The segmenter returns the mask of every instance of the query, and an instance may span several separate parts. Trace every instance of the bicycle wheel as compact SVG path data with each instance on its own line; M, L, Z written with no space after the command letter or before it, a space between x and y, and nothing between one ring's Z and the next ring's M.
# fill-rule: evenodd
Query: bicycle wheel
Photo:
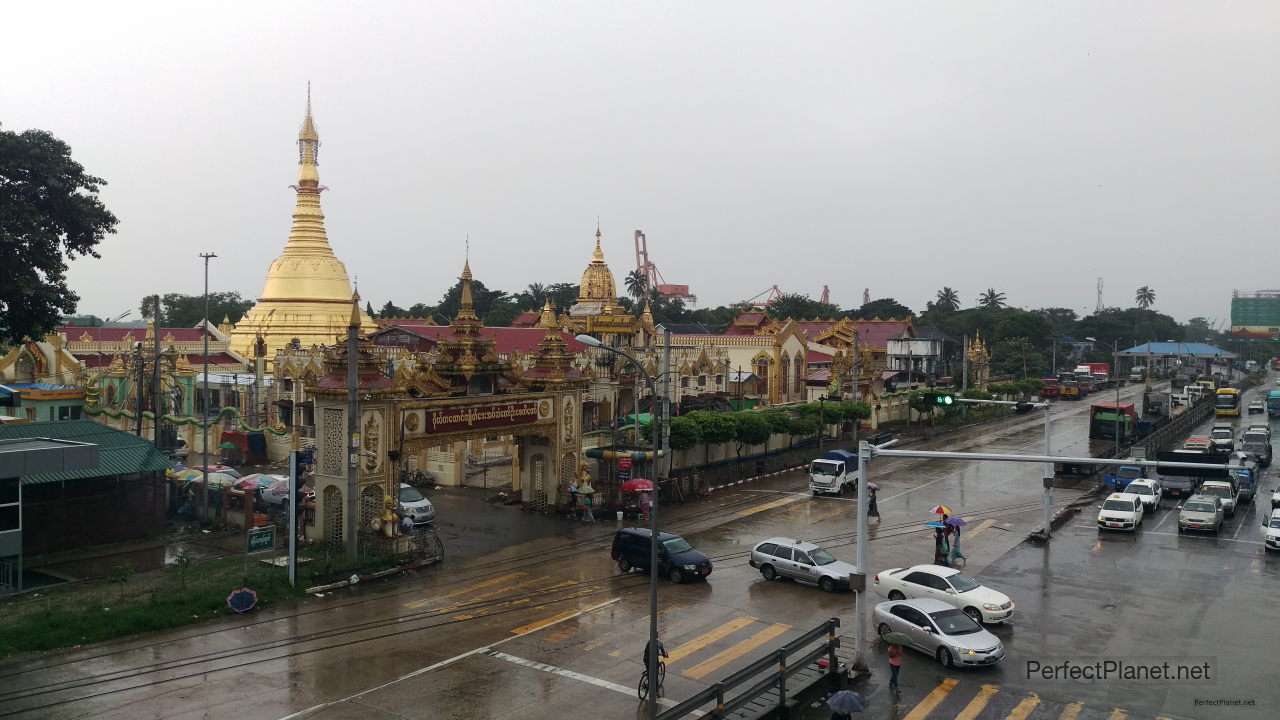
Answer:
M662 697L663 694L664 685L666 670L665 663L659 663L658 668L658 673L657 694Z
M648 672L644 671L641 676L638 687L638 696L641 701L646 700L648 695Z

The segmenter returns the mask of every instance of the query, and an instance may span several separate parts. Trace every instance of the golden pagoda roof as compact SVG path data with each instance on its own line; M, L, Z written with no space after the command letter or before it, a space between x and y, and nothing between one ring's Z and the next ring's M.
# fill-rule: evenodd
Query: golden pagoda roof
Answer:
M598 302L611 306L617 303L617 288L615 279L610 269L605 263L601 245L601 232L598 226L596 234L596 242L592 260L584 272L580 284L579 302Z

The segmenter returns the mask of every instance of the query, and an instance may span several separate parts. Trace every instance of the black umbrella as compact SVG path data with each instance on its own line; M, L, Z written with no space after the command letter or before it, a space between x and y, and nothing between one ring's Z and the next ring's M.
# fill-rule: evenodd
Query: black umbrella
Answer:
M227 605L234 613L243 613L255 608L257 601L257 596L255 591L246 587L232 591L226 599Z
M859 693L849 690L841 690L830 697L827 701L828 707L834 711L840 713L845 713L862 712L865 708L866 704L864 699Z

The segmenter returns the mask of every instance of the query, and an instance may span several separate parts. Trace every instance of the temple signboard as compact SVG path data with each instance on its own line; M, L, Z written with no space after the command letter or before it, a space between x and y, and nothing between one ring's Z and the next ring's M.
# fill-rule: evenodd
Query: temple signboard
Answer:
M587 320L587 332L595 332L629 334L635 332L634 319L629 316L589 316Z
M534 399L492 404L478 404L437 408L406 409L402 411L402 424L405 436L465 432L478 429L511 428L554 419L554 404L548 399Z

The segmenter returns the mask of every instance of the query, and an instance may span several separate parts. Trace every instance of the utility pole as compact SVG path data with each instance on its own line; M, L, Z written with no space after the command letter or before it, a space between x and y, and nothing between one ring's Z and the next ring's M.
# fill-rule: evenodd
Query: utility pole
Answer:
M201 497L201 521L206 520L207 493L209 457L208 453L209 437L209 425L211 421L209 389L209 351L208 347L209 325L209 311L208 268L210 259L218 256L213 253L201 253L200 257L204 260L204 315L203 338L203 393L201 406L203 415L202 419L203 437L202 443L203 465Z
M860 363L859 338L857 330L855 326L853 337L853 375L851 391L855 405L861 401L860 388ZM860 419L855 417L853 421L852 434L852 439L856 448L858 441L858 434Z
M144 398L145 378L145 363L143 357L141 342L135 342L135 358L137 369L135 383L136 387L135 389L136 403L135 407L136 413L135 421L136 427L136 436L142 438L143 424Z
M662 478L670 478L671 470L670 443L670 411L671 377L670 371L671 363L671 334L669 329L663 327L663 389L661 427L661 448L663 455L660 462L662 469ZM657 478L654 478L655 488L657 487Z
M358 556L358 513L358 471L360 447L360 436L358 430L358 362L360 322L358 301L359 295L354 293L352 301L352 312L348 327L347 343L347 433L349 448L347 475L347 492L344 497L346 525L345 529L345 545L348 557L355 560Z
M152 396L153 414L153 443L158 449L161 445L160 432L160 424L163 411L163 402L161 394L160 347L160 299L157 293L154 305L155 330L153 340Z

